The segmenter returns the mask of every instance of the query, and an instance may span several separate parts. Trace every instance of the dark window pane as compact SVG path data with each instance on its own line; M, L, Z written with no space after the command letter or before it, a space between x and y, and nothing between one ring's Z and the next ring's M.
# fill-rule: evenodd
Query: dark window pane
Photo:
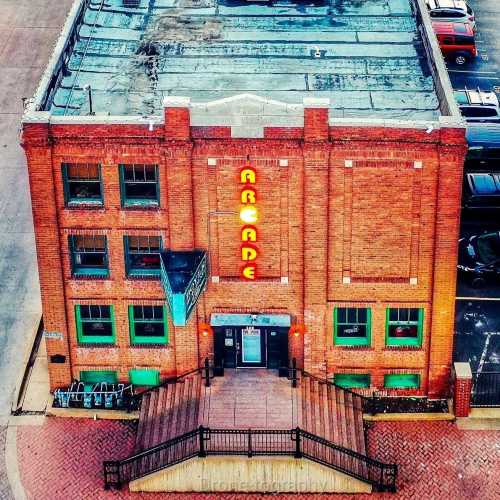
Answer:
M143 307L141 306L133 306L133 313L134 319L143 319Z
M123 167L124 174L124 178L126 181L131 180L129 181L133 181L135 177L134 176L134 167L132 166L127 166Z
M396 338L418 338L418 325L389 325L389 337Z
M98 320L101 316L101 311L99 306L89 306L90 308L90 313L92 318L97 318Z
M361 337L366 337L367 333L366 329L366 325L337 325L337 336L346 338Z
M129 183L127 182L125 185L125 194L127 199L133 199L156 200L157 196L156 183L137 183L133 182Z
M159 306L154 306L153 308L153 312L154 318L158 319L163 320L163 307Z
M347 318L348 316L347 322L350 323L356 323L357 321L357 316L356 311L358 311L354 308L349 308L348 311Z
M103 253L92 253L78 253L75 257L75 261L78 266L87 267L106 267L105 254Z
M90 181L91 182L86 182L78 181L80 182L70 181L68 184L69 195L70 199L101 199L101 187L100 182Z
M155 181L155 183L157 179L156 172L156 167L152 166L149 166L145 167L145 180L151 181Z
M358 311L358 323L367 323L367 309L365 308L359 308Z
M474 45L474 39L473 37L465 36L455 36L455 44L458 45ZM464 30L465 32L465 28L463 28Z
M82 319L89 318L91 318L90 307L90 306L89 306L84 305L80 306L80 315Z
M151 254L131 254L129 257L130 267L133 269L142 269L146 270L151 269L160 269L160 258L159 254Z
M338 308L337 311L337 322L340 323L346 323L347 321L347 309L345 308Z
M413 322L418 322L418 316L419 310L416 308L411 308L410 311L410 321Z
M112 336L112 323L108 321L86 321L82 323L82 330L84 336Z
M156 337L163 337L165 335L163 322L140 322L135 324L135 335L141 337L139 336Z
M398 313L398 309L394 308L391 308L389 311L389 321L392 322L396 322L399 320Z

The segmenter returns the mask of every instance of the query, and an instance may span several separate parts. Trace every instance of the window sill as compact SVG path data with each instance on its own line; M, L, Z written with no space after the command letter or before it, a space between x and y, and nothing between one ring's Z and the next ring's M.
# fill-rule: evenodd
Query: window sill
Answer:
M81 280L106 280L110 279L110 275L108 274L104 275L94 274L72 274L70 279Z
M131 202L130 202L123 204L122 207L125 210L158 210L160 207L159 203L152 202L144 203L136 202L138 203Z
M152 274L154 273L148 274L143 274L139 273L135 274L128 274L126 277L127 280L134 280L132 281L141 280L150 280L155 281L160 280L160 272L156 273L158 274Z
M86 342L78 341L77 347L82 348L115 348L117 347L115 343L111 342L102 343L90 342Z
M100 209L104 209L104 204L102 201L98 202L86 201L69 201L65 206L65 208L70 209L94 209L92 210Z
M395 351L393 350L399 351L404 350L415 351L422 350L422 346L420 345L386 345L383 350L391 351Z
M364 345L360 344L361 345L356 345L334 344L333 347L335 348L339 348L349 350L373 350L372 346L368 345Z
M134 344L130 344L130 348L138 348L142 349L146 348L147 349L149 348L154 349L165 348L169 348L172 346L171 345L167 343L161 344L163 343L132 343Z

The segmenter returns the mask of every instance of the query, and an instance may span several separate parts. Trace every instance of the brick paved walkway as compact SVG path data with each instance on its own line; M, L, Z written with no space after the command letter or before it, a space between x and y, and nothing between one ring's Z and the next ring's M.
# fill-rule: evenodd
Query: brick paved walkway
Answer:
M490 431L459 431L452 423L430 422L426 423L376 423L368 432L368 441L371 455L385 461L399 463L400 469L397 494L356 495L356 500L400 499L423 500L495 500L500 498L500 485L497 477L500 466L500 432ZM80 499L116 499L221 500L258 500L266 495L216 494L132 494L125 490L108 492L102 489L101 460L125 457L133 447L135 424L118 422L52 418L47 420L43 426L18 427L18 452L20 473L28 498L37 500ZM307 495L314 499L330 498L337 500L352 498L346 495ZM281 500L292 498L303 499L305 495L272 495Z
M285 378L279 378L277 370L258 369L234 370L226 369L224 377L214 378L210 388L207 392L208 400L208 413L202 420L204 425L221 428L264 428L287 429L297 427L296 414L294 419L293 397L294 393L289 381Z

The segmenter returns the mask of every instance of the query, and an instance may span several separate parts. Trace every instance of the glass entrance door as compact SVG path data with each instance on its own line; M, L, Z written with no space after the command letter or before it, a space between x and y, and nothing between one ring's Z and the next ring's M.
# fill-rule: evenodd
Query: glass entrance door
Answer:
M250 326L246 327L242 327L238 332L237 355L237 365L240 367L261 367L266 366L266 337L263 329Z

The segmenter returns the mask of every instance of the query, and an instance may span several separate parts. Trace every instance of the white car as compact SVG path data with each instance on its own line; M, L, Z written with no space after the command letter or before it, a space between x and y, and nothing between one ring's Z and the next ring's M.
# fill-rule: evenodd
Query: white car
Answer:
M426 0L427 7L428 7L430 16L433 21L460 22L466 22L470 24L475 32L476 28L474 10L463 0Z

